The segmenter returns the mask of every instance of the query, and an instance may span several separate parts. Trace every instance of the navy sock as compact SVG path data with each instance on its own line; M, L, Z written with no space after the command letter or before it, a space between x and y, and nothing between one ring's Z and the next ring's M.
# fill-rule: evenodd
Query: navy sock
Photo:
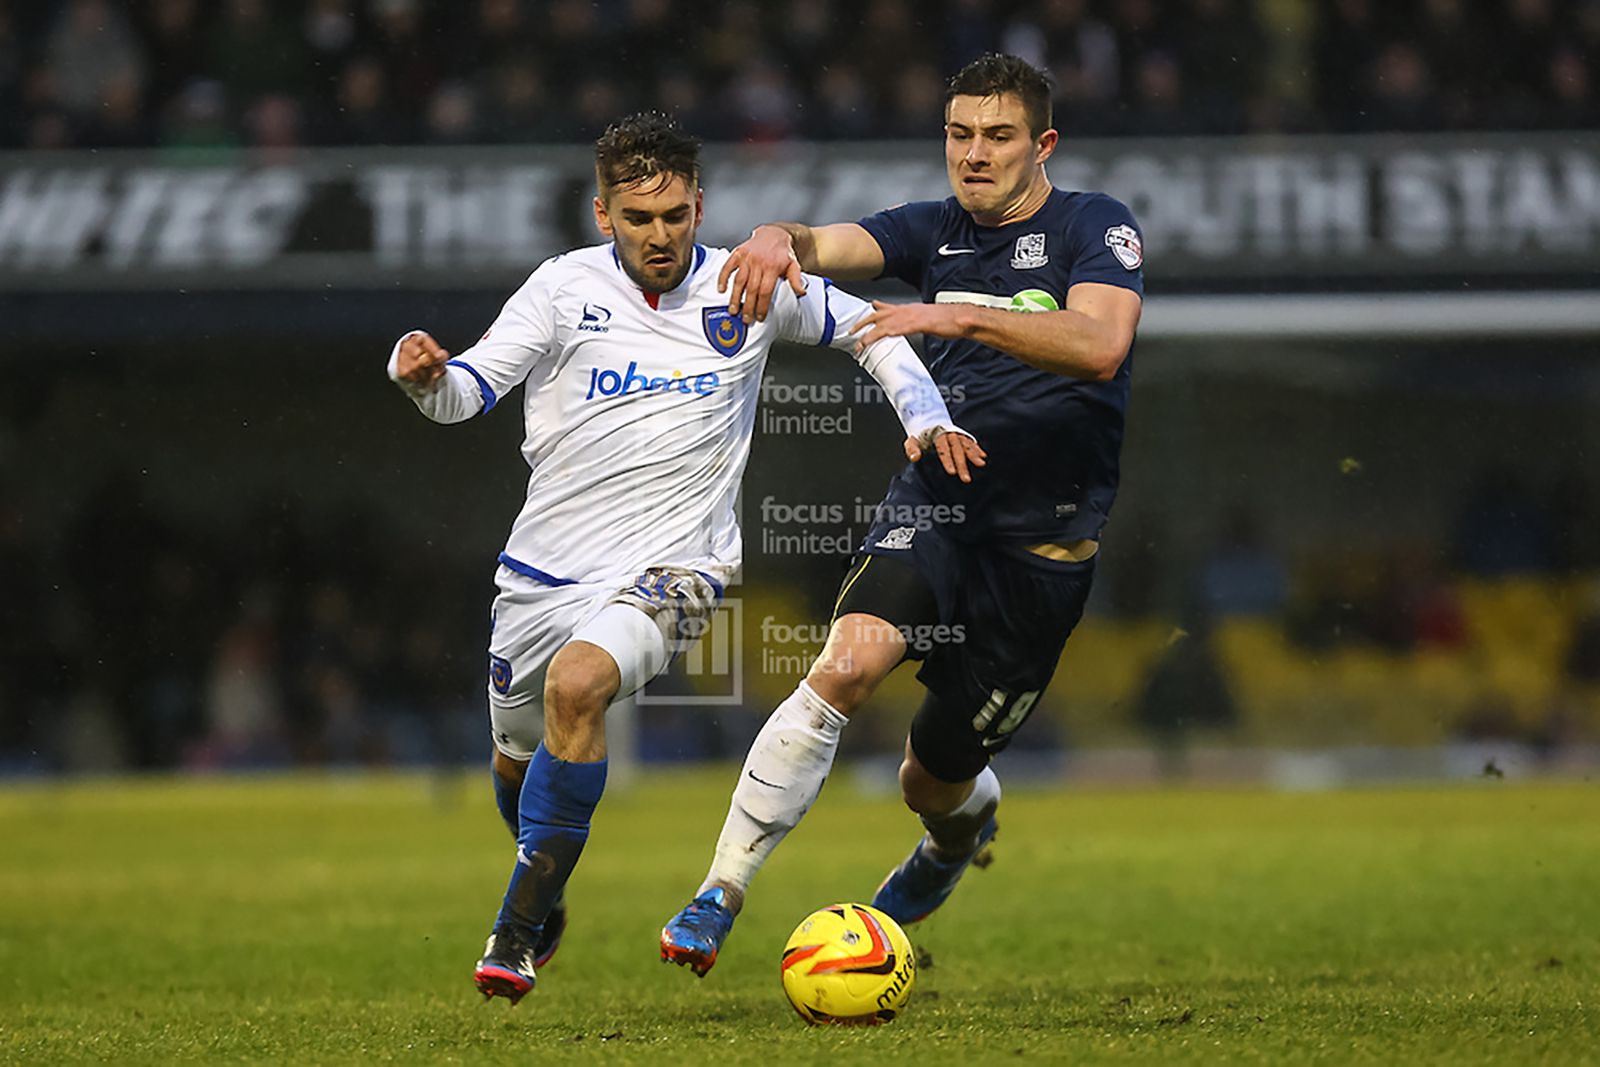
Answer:
M604 790L608 762L585 763L567 762L551 756L541 743L530 762L520 796L517 860L496 923L512 923L523 927L532 937L538 935L553 904L558 900L587 840L591 816Z
M514 838L519 834L519 799L522 785L508 782L496 772L491 770L495 799L498 810Z

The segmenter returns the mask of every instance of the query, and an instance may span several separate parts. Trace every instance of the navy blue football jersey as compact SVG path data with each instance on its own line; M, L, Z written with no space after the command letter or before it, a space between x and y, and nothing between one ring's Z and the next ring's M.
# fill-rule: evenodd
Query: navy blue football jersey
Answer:
M926 337L925 357L957 423L975 436L989 457L970 485L920 466L917 475L936 499L962 508L949 533L964 540L996 539L1029 543L1097 538L1109 514L1118 484L1120 451L1132 369L1132 352L1110 382L1090 382L1047 373L973 340ZM1068 290L1079 282L1106 283L1143 293L1141 234L1127 206L1104 194L1055 190L1032 217L999 227L981 226L955 201L908 203L859 220L880 245L885 259L884 277L896 277L919 289L924 302L977 304L1025 312L1064 309Z

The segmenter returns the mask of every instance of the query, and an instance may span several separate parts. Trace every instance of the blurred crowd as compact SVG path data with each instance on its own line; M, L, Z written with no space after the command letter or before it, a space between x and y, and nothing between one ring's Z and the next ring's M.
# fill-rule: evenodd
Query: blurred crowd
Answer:
M451 764L483 758L483 659L491 587L480 558L438 553L408 541L369 504L349 504L339 513L310 515L282 496L262 496L251 511L216 527L180 519L146 497L139 474L128 469L100 483L68 522L47 525L0 490L0 774L152 768L268 768L299 764ZM1552 678L1600 694L1600 596L1572 606L1569 624L1494 608L1498 618L1472 620L1463 591L1530 579L1600 588L1600 515L1576 482L1562 481L1545 491L1488 471L1467 496L1450 545L1389 545L1375 552L1324 550L1291 562L1246 507L1233 508L1175 596L1134 580L1160 569L1157 558L1142 558L1139 518L1127 515L1087 627L1102 631L1113 619L1175 620L1180 634L1157 659L1125 714L1173 751L1191 730L1231 728L1240 714L1232 677L1210 638L1216 626L1255 618L1285 636L1298 669L1360 649L1399 664L1429 656L1479 659L1486 624L1497 641L1553 641ZM640 755L647 760L736 758L766 709L673 706L640 716ZM1458 710L1432 709L1450 736L1516 738L1553 746L1575 736L1571 714L1553 705L1528 722L1510 714L1502 695L1489 691ZM899 739L863 726L852 741L892 747ZM803 604L804 590L779 586L774 603ZM1028 743L1052 741L1050 726L1041 723ZM798 581L785 559L782 582Z
M129 470L106 479L65 527L48 531L0 491L0 635L0 773L169 767L264 768L295 764L448 762L481 757L482 648L488 633L486 576L457 573L436 557L427 569L406 564L423 554L359 508L313 520L283 501L264 501L250 515L209 532L164 513L142 494L138 475Z
M0 0L0 146L38 148L530 143L589 139L616 115L645 105L670 109L707 141L922 138L939 129L943 80L963 63L990 49L1017 53L1050 70L1057 85L1058 125L1070 135L1099 136L1478 129L1591 128L1600 123L1595 82L1600 53L1600 0L676 0Z

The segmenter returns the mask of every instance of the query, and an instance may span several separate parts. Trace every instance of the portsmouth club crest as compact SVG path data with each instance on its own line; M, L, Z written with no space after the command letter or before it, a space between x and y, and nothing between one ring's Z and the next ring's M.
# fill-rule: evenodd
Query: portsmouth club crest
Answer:
M747 337L747 327L742 318L729 313L725 307L708 307L702 311L704 333L712 348L725 357L732 357L742 349Z
M512 680L512 667L508 660L504 658L491 653L489 657L490 663L489 676L492 687L496 693L503 696L508 695Z
M1048 264L1049 258L1045 250L1045 233L1034 233L1021 236L1017 240L1011 262L1012 267L1019 270L1039 268Z

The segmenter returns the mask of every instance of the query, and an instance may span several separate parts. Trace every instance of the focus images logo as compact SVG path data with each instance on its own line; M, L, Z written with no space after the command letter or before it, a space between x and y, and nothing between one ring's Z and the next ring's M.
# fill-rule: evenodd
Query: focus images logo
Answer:
M822 556L848 558L858 549L871 530L878 530L872 541L880 548L908 549L916 533L936 526L957 527L966 521L966 507L962 504L926 503L890 503L856 495L848 500L789 498L765 493L742 518L742 529L759 531L759 537L748 543L766 556Z
M636 695L639 705L672 705L721 706L742 704L744 676L742 627L743 623L743 603L738 597L724 598L709 615L682 619L669 646L674 657L668 667Z
M784 678L806 676L818 661L831 629L831 623L825 621L784 618L769 614L762 617L756 629L759 642L759 669L764 676ZM896 625L895 630L911 651L925 657L937 647L963 644L967 639L966 626L960 623L938 624ZM848 671L854 668L850 654L825 663L824 668L835 671Z
M849 436L855 433L855 414L860 409L891 405L891 400L879 384L863 373L844 380L800 380L774 372L764 375L760 391L759 428L762 434L786 437L807 435L822 436ZM963 403L967 394L963 385L957 384L951 387L937 386L946 405ZM927 400L903 394L898 400L915 405ZM1040 290L1028 290L1046 297Z

